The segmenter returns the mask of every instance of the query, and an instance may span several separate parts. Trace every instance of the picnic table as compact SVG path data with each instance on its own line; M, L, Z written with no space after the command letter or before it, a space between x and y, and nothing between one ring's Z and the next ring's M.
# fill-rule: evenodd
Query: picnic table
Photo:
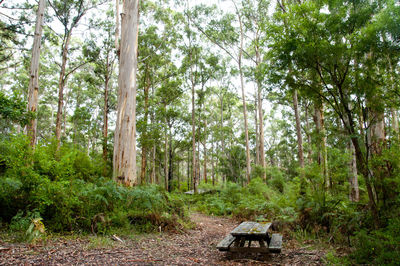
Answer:
M270 235L269 230L272 223L266 222L243 222L237 227L228 234L216 247L221 251L225 251L243 253L280 253L282 245L282 235L278 234L274 234Z

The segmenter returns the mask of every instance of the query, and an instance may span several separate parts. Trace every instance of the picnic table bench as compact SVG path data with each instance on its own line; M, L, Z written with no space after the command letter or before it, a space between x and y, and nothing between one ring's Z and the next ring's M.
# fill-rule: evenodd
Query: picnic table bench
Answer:
M264 222L243 222L226 236L223 240L220 241L217 247L220 251L224 251L244 253L280 253L282 246L282 235L278 234L272 234L270 237L269 230L272 223ZM254 245L252 246L253 243L258 243L258 246Z

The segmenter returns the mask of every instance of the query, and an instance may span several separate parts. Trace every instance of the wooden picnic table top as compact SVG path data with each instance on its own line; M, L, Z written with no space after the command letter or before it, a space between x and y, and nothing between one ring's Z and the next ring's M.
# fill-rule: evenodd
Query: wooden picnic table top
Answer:
M249 236L260 236L262 237L267 235L267 231L268 231L271 225L271 223L265 222L243 222L231 232L231 235L235 237L239 237L244 236L244 237Z

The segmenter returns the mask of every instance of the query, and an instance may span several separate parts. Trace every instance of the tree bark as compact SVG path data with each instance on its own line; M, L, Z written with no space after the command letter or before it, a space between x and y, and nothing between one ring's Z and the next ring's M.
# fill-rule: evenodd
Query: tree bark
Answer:
M165 153L164 160L164 186L166 191L168 191L169 185L168 187L169 179L169 170L168 159L169 155L168 146L168 131L167 129L165 133L164 152ZM167 126L167 120L165 117L165 123ZM166 111L166 107L164 107L165 109Z
M223 97L224 99L222 92L221 95L220 101L221 105L220 112L221 125L220 123L221 139L221 148L222 154L220 157L226 158L225 147L225 140L224 135L225 135L223 131L224 125L223 108ZM226 180L226 176L223 172L222 174L222 183L224 184Z
M295 115L296 125L296 131L298 148L298 152L300 168L304 169L304 162L303 147L303 143L301 131L301 127L300 116L298 106L298 102L297 91L295 88L293 91L293 103Z
M138 41L139 19L139 0L125 0L123 6L123 13L121 21L121 43L120 47L121 51L119 77L118 111L115 134L113 164L114 162L114 179L127 186L132 186L138 184L136 169L136 83L137 61Z
M257 93L255 96L255 108L254 112L255 130L255 137L256 135L255 144L256 151L255 164L258 165L259 165L260 161L260 154L259 141L259 137L258 120L258 104Z
M42 34L43 22L45 7L45 0L39 0L36 20L35 31L30 69L30 77L28 91L28 111L29 111L37 115L39 86L38 81L39 70L40 54L41 40ZM29 121L27 128L27 134L30 139L30 145L34 148L36 144L37 134L37 119L36 117Z
M141 172L140 179L142 184L144 184L146 180L146 176L147 156L147 145L146 140L148 136L147 135L148 114L149 104L149 94L150 84L149 75L150 74L146 73L146 83L144 87L144 122L143 139L145 139L142 144L141 165Z
M110 77L109 73L110 73L109 59L109 55L107 52L106 65L107 63L105 77L104 98L103 119L103 136L102 147L103 151L102 155L104 164L103 173L105 176L107 172L106 161L107 163L108 151L108 146L107 148L108 140L108 115L109 111L108 106L109 83Z
M244 122L245 132L246 157L246 175L247 183L250 183L251 164L250 155L249 141L248 122L247 113L246 100L244 86L244 81L242 65L243 50L244 40L244 35L242 22L241 17L238 10L237 9L237 13L240 27L240 46L238 62L241 86L242 95L243 109Z
M207 118L205 121L205 125L204 130L205 138L203 144L203 152L204 156L203 167L203 177L206 184L207 184L207 152L207 146L206 148L207 140Z
M188 192L190 190L191 180L192 180L194 179L190 178L190 172L191 174L190 169L190 148L188 148L187 155L187 188Z
M119 18L120 14L120 0L116 0L116 17L115 34L115 47L118 59L120 57L120 53L119 34L119 28L120 22Z
M214 133L212 136L212 141L211 145L212 143L211 150L211 159L212 175L212 183L214 187L215 185L215 173L214 160L215 162L214 157Z
M331 185L331 180L329 180L328 173L327 151L326 139L326 135L324 123L324 117L323 104L319 102L314 105L315 111L315 116L316 128L318 136L318 162L319 164L322 168L322 175L324 179L324 182L326 187L330 187Z
M397 109L392 108L391 111L392 117L393 123L392 121L393 127L393 131L395 135L396 140L400 141L399 129L399 125L398 114L396 110Z
M307 134L308 152L308 163L311 164L312 162L312 149L311 136L309 120L309 106L306 106L305 109L305 114L306 128Z
M261 81L257 80L257 94L258 104L259 124L259 140L260 160L260 164L263 168L263 179L266 180L266 174L265 169L266 165L265 158L264 137L264 127L263 123L264 119L263 110L262 89ZM260 54L259 47L257 44L256 49L256 62L257 68L261 63L261 56Z
M58 152L60 148L62 119L64 95L64 89L67 77L65 76L66 70L66 65L68 57L68 53L69 45L71 37L71 30L67 32L62 50L62 61L60 73L59 77L58 90L58 106L56 120L56 136L57 146L57 150Z
M151 179L150 183L153 184L155 184L156 180L156 146L157 145L153 144L152 153L152 166Z
M359 200L359 195L358 174L357 169L356 156L355 151L353 143L349 141L348 149L351 156L349 163L349 200L354 202L358 202Z
M375 227L379 228L380 221L379 217L378 208L376 202L372 185L370 170L368 164L368 154L365 159L355 128L355 125L353 119L353 114L351 109L349 108L348 103L345 98L342 98L343 103L344 111L342 118L343 123L346 125L346 128L351 140L354 147L355 154L357 161L357 168L358 172L364 176L368 194L369 204L374 221ZM342 90L340 86L338 90ZM368 142L366 146L368 147Z

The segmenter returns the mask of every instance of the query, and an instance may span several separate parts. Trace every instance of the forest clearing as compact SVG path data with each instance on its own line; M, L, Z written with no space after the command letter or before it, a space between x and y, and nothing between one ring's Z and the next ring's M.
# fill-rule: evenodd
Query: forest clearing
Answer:
M312 250L309 245L287 240L285 248L281 254L275 254L261 258L255 255L244 256L233 259L218 251L215 247L218 241L235 226L236 222L231 219L207 216L202 214L194 213L191 217L196 226L184 233L170 233L130 236L125 236L123 243L108 239L102 243L93 241L93 238L59 238L51 239L44 244L33 245L13 244L5 244L0 242L1 250L0 265L33 264L39 264L52 265L56 264L71 265L83 264L88 265L96 264L119 265L155 265L159 264L168 265L262 265L322 265L326 263L323 250Z
M34 0L0 0L0 264L187 264L358 265L400 265L400 135L399 124L400 88L400 2L395 0ZM233 252L255 254L233 256Z

